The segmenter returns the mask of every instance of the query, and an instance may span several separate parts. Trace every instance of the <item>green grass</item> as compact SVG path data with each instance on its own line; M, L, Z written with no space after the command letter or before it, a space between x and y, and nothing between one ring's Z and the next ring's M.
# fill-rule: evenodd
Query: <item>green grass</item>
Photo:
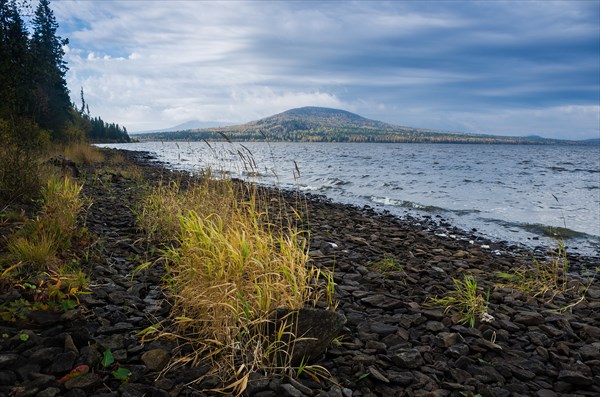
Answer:
M478 281L471 275L465 275L463 280L453 279L454 289L448 293L445 297L439 298L433 298L429 301L436 306L443 307L445 312L454 311L460 316L459 322L463 324L467 324L471 327L475 326L476 320L487 314L488 306L488 297L483 294L478 288Z
M509 272L498 272L497 275L503 282L498 285L517 289L529 293L535 297L549 298L550 301L558 294L564 293L571 289L568 276L569 266L569 262L564 242L559 240L556 248L551 257L543 261L533 258L533 266L529 267L520 267Z
M403 272L403 267L395 257L389 254L385 254L380 260L370 263L369 266L374 270L379 272L383 274L388 274L396 272Z

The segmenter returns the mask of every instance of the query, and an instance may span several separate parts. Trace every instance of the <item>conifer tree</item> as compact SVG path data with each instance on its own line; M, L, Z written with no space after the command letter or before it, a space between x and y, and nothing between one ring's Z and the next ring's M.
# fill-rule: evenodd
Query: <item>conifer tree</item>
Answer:
M49 0L40 0L32 21L33 29L33 35L31 41L31 50L34 61L35 69L34 113L36 121L41 127L51 130L56 141L61 139L61 129L69 117L71 108L71 103L65 77L68 68L63 58L65 53L62 47L69 43L67 39L63 39L56 34L58 24L51 9Z
M30 111L30 99L32 87L31 60L29 49L29 40L26 28L14 2L10 0L0 0L0 99L0 118L10 121L14 123L15 119L27 115Z

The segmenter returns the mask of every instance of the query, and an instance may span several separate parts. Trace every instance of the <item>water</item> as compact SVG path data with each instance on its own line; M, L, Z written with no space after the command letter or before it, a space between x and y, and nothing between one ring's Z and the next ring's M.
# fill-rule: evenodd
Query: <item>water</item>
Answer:
M160 161L175 169L197 172L207 167L226 172L230 176L288 188L298 188L307 192L325 195L335 201L362 206L366 205L398 215L429 216L446 220L453 225L466 230L477 229L477 233L489 238L523 244L530 247L555 244L547 235L553 231L547 227L567 228L561 233L570 235L569 248L582 254L598 256L600 251L600 150L599 146L487 145L336 143L210 143L145 142L141 143L101 145L118 148L154 152Z

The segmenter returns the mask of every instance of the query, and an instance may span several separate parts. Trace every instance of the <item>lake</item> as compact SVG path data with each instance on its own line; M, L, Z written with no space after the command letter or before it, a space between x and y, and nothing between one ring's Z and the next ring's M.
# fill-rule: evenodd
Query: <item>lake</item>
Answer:
M144 142L125 144L104 144L99 146L151 152L168 167L195 173L208 168L232 177L326 196L334 201L362 206L366 205L401 217L407 215L442 220L460 228L494 240L503 240L532 247L556 245L551 236L559 227L563 236L569 235L569 249L581 254L598 256L600 251L600 146L545 145L411 144L342 143L264 143Z

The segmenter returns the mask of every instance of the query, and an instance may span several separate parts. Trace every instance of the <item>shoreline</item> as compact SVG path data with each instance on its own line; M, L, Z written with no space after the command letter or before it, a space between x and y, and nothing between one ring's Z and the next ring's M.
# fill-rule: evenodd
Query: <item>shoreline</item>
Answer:
M226 175L277 189L299 190L308 194L323 194L338 203L351 204L358 207L369 206L382 213L387 211L400 218L409 215L419 219L431 219L450 229L457 227L475 237L493 241L504 241L512 245L520 245L532 251L554 246L557 238L564 239L569 248L569 252L585 256L600 257L600 230L596 230L593 204L586 199L587 204L578 207L569 199L565 199L565 208L578 208L562 213L549 193L558 189L542 175L538 186L549 185L544 191L519 189L519 181L511 179L503 187L499 187L498 197L519 202L514 209L504 208L510 204L487 197L494 193L496 184L478 181L473 185L469 179L465 179L469 186L463 186L448 179L455 172L442 171L441 179L425 171L423 183L415 187L420 194L411 194L411 188L395 182L395 178L378 175L376 170L368 168L367 174L373 175L373 182L357 171L334 171L330 178L323 173L327 169L312 160L299 161L301 176L290 178L296 172L292 166L275 163L271 164L270 156L294 158L289 150L296 150L286 146L267 149L262 146L248 146L265 169L256 173L259 178L246 177L244 169L234 170L234 166L222 165ZM213 161L212 154L205 145L175 148L176 143L165 142L163 149L160 145L114 145L126 150L146 150L165 166L185 172L197 173L207 164L217 167ZM514 198L502 196L514 188L521 192ZM409 176L423 168L414 166L404 171ZM437 167L443 170L447 169L447 160L442 159ZM470 186L475 190L473 194L459 193ZM317 145L315 158L327 161L320 153ZM527 161L512 164L520 170ZM472 172L487 172L478 165ZM308 149L301 147L297 150L304 156ZM372 150L365 148L367 158L373 155ZM398 176L402 182L413 177ZM431 197L427 196L424 189L431 189ZM353 167L346 161L341 163L348 167ZM273 179L271 172L280 175ZM424 161L433 161L426 155ZM446 151L439 149L444 158ZM522 154L528 159L529 151ZM543 201L545 206L539 213ZM444 202L443 193L448 195ZM557 175L558 181L563 176ZM367 190L370 185L373 190ZM473 200L479 197L483 200Z
M482 240L470 245L468 232L460 234L465 240L436 236L436 222L401 218L309 196L305 201L310 218L310 258L316 266L334 270L338 311L348 319L339 341L312 363L330 370L331 379L316 383L311 377L266 379L259 374L252 375L247 394L265 397L288 396L305 397L440 396L592 396L600 393L600 283L597 277L587 290L580 287L550 300L533 297L514 289L496 286L495 273L531 263L529 254L505 243ZM137 332L166 317L170 308L161 284L162 270L158 265L133 275L134 270L153 248L135 226L132 210L142 189L141 182L103 166L85 168L85 194L94 200L87 217L88 228L99 237L101 254L91 265L92 295L81 295L81 307L54 318L37 314L21 325L0 322L0 330L12 337L0 341L0 396L9 394L39 396L203 396L214 395L184 386L207 371L205 367L182 368L157 377L161 369L156 357L173 357L175 347L171 341L160 340L142 344ZM454 288L453 278L459 279L470 273L478 280L481 292L489 291L489 313L494 319L490 323L478 321L473 329L461 324L453 314L430 304L430 298L443 296ZM119 152L128 163L140 167L144 180L150 184L183 176L152 161L145 153L111 150L104 151L111 156ZM104 350L110 348L119 364L133 372L127 383L118 382L100 362ZM89 365L92 371L69 385L60 384L55 380L81 362ZM401 267L390 273L375 269L374 264L387 256L396 259ZM583 300L563 313L559 311L583 295ZM196 387L204 390L212 384L206 379ZM30 337L25 343L19 338L25 331ZM281 195L294 200L295 191ZM574 256L575 262L587 259Z

